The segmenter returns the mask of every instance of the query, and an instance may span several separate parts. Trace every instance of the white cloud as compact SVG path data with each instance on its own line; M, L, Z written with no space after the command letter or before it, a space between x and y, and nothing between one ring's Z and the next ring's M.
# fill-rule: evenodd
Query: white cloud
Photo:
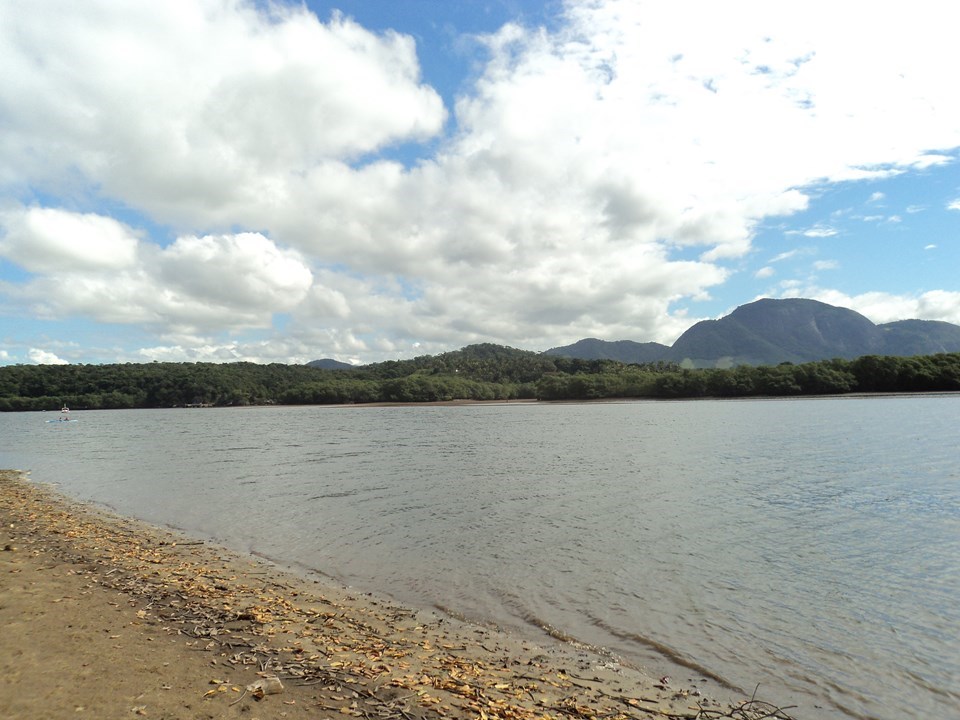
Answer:
M919 170L929 169L927 168L946 165L955 162L955 158L949 155L930 153L921 156L911 163L912 167Z
M254 200L260 205L283 200L291 174L304 174L319 164L375 151L396 142L429 138L439 133L446 114L438 93L421 82L413 38L390 32L377 35L338 15L323 24L303 7L272 4L261 10L245 0L206 0L190 3L117 3L107 0L82 3L54 2L0 7L0 63L6 69L0 92L5 126L0 165L0 184L95 185L100 193L184 222L209 222Z
M0 256L8 258L32 272L54 272L66 270L119 270L132 265L138 248L138 241L135 233L129 228L111 218L93 214L78 214L56 209L34 207L0 213Z
M776 273L775 269L769 266L764 266L766 267L761 268L754 273L754 277L758 279L763 279L771 277Z
M230 308L251 310L266 309L275 312L293 309L304 299L311 285L312 274L297 253L281 251L272 241L257 233L243 233L235 235L203 236L183 236L160 252L156 259L159 283L166 288L181 292L185 296L200 298L205 302L214 302Z
M30 362L36 364L43 364L60 365L69 364L68 361L62 359L53 353L42 349L30 348L28 352L28 357Z
M804 250L800 248L792 250L783 252L778 254L769 260L771 263L775 263L790 259L802 254L806 254Z
M759 222L807 209L810 185L882 177L946 162L940 151L960 146L960 99L951 82L960 51L939 3L918 1L908 15L871 4L812 2L795 12L767 2L744 2L732 22L730 8L720 3L569 2L554 31L509 25L482 39L490 58L457 101L448 135L442 135L448 115L437 93L422 81L414 39L394 33L372 33L340 15L322 23L304 8L233 0L137 4L90 0L0 5L0 114L0 191L7 197L62 197L64 207L105 205L97 212L15 211L0 252L36 275L6 293L38 316L84 318L149 327L159 336L150 351L166 357L263 357L273 351L235 335L253 327L269 334L276 313L290 315L283 337L269 338L292 358L322 352L361 359L446 349L482 339L542 349L590 335L671 341L691 322L684 310L729 278L728 261L748 255ZM412 167L376 160L378 151L434 139L437 151ZM109 216L106 206L143 214L142 232ZM146 232L153 223L177 236L169 246ZM831 237L837 229L815 225L806 236ZM806 250L793 248L770 260L771 265ZM865 9L871 14L871 33L862 32ZM68 238L85 237L82 251Z
M59 319L81 314L101 322L148 325L176 332L190 332L270 326L272 314L295 309L307 295L314 277L298 252L283 250L265 236L254 233L197 237L184 235L165 248L135 242L128 229L111 219L96 215L34 209L6 214L8 233L0 250L38 275L11 291L39 317Z
M877 191L872 193L868 199L868 202L872 203L876 203L884 200L886 196L884 192Z
M783 297L803 297L815 299L837 306L849 308L861 313L877 324L906 319L936 320L960 324L960 292L938 290L915 294L897 294L881 292L869 292L851 296L840 291L797 284L784 291Z
M929 250L936 249L938 245L934 244L929 244L925 246L924 245L924 250Z
M947 209L952 210L960 210L960 198L957 199L947 204Z
M818 271L838 269L840 266L839 262L835 260L825 260L823 261L815 261L813 265L814 269Z
M838 234L838 232L835 228L824 226L817 226L803 232L803 235L807 237L818 238L823 238L832 237Z

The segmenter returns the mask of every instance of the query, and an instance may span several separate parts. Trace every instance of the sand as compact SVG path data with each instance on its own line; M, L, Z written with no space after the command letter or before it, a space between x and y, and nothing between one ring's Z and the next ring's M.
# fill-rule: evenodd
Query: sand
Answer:
M652 678L607 656L568 644L538 646L492 628L473 626L436 613L412 610L380 598L282 570L266 562L70 500L14 471L0 473L0 718L68 718L243 719L364 717L403 720L458 718L529 720L536 718L731 718L788 717L759 701L707 698L694 688L699 678Z

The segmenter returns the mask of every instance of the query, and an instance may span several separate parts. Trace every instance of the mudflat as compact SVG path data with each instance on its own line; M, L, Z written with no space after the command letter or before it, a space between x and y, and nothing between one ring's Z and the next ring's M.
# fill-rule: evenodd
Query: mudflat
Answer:
M0 718L68 718L243 719L363 717L402 720L465 718L520 720L572 718L789 718L785 711L754 699L710 698L697 691L698 678L654 678L589 649L563 644L538 646L493 628L475 626L312 579L189 537L70 500L14 471L0 471Z

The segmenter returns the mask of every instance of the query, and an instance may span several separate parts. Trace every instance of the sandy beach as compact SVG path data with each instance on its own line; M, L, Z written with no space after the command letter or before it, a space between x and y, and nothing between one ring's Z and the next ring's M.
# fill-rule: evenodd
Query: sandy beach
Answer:
M653 678L588 649L565 644L538 646L492 628L469 625L436 613L411 610L386 600L299 575L186 536L72 501L14 471L0 471L0 718L22 718L328 718L341 716L411 720L434 718L527 719L542 718L786 718L788 713L751 698L713 698L700 694L697 677Z

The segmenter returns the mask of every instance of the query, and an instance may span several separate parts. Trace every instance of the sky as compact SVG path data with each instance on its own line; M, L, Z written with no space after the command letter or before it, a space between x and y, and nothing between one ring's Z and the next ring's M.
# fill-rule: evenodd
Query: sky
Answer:
M916 318L960 323L960 46L947 2L632 0L308 0L0 0L0 332L0 364L184 361L302 363L325 357L357 364L435 354L485 341L538 352L589 337L670 344L694 322L722 316L757 298L811 298L856 310L877 323Z

